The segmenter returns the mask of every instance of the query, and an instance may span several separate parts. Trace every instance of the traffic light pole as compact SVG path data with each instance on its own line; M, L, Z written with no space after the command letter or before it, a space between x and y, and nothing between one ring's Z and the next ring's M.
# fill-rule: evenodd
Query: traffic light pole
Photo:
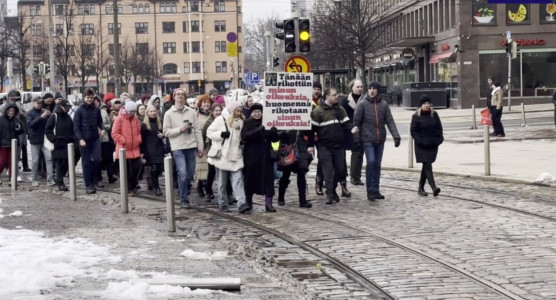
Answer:
M271 55L271 51L270 47L271 43L271 33L270 31L266 31L264 35L265 39L265 52L266 66L266 70L268 71L272 71L273 69L273 64Z
M55 77L57 68L54 62L54 49L53 40L54 28L52 16L52 0L49 0L48 3L49 26L49 64L51 69L50 72L49 76L50 82L50 90L53 94L56 92L54 87L56 86ZM41 80L41 84L43 82L42 78Z
M511 111L511 92L512 88L511 83L511 65L512 55L511 53L507 53L508 63L508 111Z

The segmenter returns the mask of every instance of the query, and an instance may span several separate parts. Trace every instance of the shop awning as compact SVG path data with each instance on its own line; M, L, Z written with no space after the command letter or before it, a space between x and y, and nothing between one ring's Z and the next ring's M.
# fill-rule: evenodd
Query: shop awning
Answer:
M414 47L420 45L429 43L434 42L435 39L434 36L426 36L424 37L404 38L395 41L386 45L386 47Z
M455 56L455 52L446 52L448 53L437 54L432 56L430 59L429 63L431 64L435 64L439 62L441 60L445 60L451 58L454 54Z

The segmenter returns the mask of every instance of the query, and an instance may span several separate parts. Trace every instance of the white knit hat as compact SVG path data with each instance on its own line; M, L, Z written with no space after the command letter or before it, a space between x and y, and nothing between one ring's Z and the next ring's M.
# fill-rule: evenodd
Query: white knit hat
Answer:
M125 106L125 108L126 112L137 111L137 104L135 102L131 101L126 101Z
M237 108L242 106L240 102L241 101L231 101L226 104L226 108L231 115Z

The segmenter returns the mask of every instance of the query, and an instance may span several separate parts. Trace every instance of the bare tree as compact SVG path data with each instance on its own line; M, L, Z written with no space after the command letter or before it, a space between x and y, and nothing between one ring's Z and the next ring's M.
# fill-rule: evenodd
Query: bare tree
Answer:
M81 92L83 92L85 88L85 85L91 75L94 75L94 66L93 66L96 48L94 44L94 34L89 34L92 32L81 29L78 35L73 39L74 51L70 64L75 66L75 75L80 78L81 82Z
M280 61L284 62L286 57L284 51L282 41L275 39L275 33L277 32L276 25L277 22L281 22L276 15L262 19L253 19L244 25L244 36L245 40L244 45L244 54L245 60L243 66L251 72L256 72L263 73L266 69L265 39L264 35L266 31L271 32L271 38L275 43L275 49L271 49L271 56L278 57Z
M8 59L16 57L18 52L17 49L13 43L13 39L14 35L13 32L14 28L8 23L9 18L4 18L4 22L0 26L0 90L3 90L4 86L4 80L7 76L7 65Z
M101 28L95 32L93 40L94 40L94 47L95 49L91 64L92 68L93 75L95 76L96 82L100 91L102 88L101 77L107 67L111 61L110 57L104 53L108 42L107 38L103 36ZM116 27L114 30L118 30Z
M25 89L26 87L26 75L25 71L28 63L28 53L30 50L30 44L31 34L30 32L31 24L25 24L25 14L21 13L17 18L17 26L7 32L10 34L9 39L14 46L17 50L13 54L14 61L13 66L19 70L20 79Z
M72 64L73 62L72 58L75 53L75 47L74 42L76 38L74 37L73 19L75 15L75 8L72 4L67 10L63 16L63 24L60 32L58 28L56 32L55 31L56 37L54 41L55 58L57 73L61 76L66 88L65 95L68 95L68 77L72 75L75 71Z

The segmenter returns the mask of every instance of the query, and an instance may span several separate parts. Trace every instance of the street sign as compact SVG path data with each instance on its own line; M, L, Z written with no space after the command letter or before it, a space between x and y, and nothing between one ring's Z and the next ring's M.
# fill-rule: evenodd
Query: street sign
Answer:
M284 65L285 71L291 73L307 73L311 71L311 67L309 62L305 57L301 56L293 56L288 59Z
M236 57L238 54L238 46L237 42L232 42L234 43L228 42L227 45L227 56L230 57Z

